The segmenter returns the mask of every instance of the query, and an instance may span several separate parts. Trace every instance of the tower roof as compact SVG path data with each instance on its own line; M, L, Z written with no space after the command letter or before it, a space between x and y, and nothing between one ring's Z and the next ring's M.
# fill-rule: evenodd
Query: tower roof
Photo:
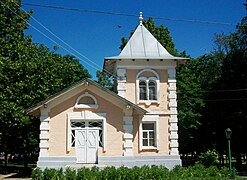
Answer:
M140 13L140 18L139 16L140 23L124 48L118 56L108 57L105 58L105 60L123 59L168 59L172 60L179 59L188 59L186 58L176 57L170 54L158 41L145 27L142 23L143 18L142 17L142 13Z

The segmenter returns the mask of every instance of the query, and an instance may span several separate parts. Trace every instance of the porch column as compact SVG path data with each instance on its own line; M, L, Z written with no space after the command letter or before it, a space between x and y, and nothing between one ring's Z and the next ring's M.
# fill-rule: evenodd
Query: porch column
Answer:
M170 112L170 116L169 121L170 127L169 132L170 130L170 155L179 155L178 146L178 127L177 122L178 124L177 111L177 103L176 84L176 72L175 68L171 68L173 69L168 69L168 99L169 103L168 105Z
M48 156L49 142L48 143L49 139L49 124L50 118L48 114L49 113L48 109L46 109L42 108L41 111L40 122L41 120L40 129L40 138L39 149L40 147L39 157L41 157Z
M125 86L126 80L126 69L120 68L122 69L117 69L117 77L118 75L117 82L117 89L118 95L124 98L126 97L126 84Z
M133 119L132 112L133 112L131 108L129 107L127 107L124 113L125 113L125 116L123 117L124 125L124 133L123 137L124 141L124 156L133 156Z

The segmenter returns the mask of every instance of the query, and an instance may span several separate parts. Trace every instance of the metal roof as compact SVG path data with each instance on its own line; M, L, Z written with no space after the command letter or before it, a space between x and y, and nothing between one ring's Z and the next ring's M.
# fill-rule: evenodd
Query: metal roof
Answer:
M140 19L139 17L140 23L124 48L118 56L108 57L105 58L105 60L124 59L169 59L173 60L177 59L187 59L189 58L176 57L170 54L158 41L145 27L142 23L143 18L142 17L142 13L140 13Z

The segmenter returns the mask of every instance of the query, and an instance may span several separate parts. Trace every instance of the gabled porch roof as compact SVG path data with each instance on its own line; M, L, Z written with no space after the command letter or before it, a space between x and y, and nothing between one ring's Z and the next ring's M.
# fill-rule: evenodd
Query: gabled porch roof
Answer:
M86 79L80 81L61 91L55 94L40 102L31 107L26 110L28 114L30 114L35 111L39 109L44 106L50 102L51 102L63 95L67 93L75 88L79 87L77 86L88 85L92 85L99 89L99 91L101 90L114 97L121 101L121 102L127 106L133 107L136 111L142 114L145 114L147 111L135 104L134 104L126 99L107 89L101 86L97 83L93 81L86 78Z

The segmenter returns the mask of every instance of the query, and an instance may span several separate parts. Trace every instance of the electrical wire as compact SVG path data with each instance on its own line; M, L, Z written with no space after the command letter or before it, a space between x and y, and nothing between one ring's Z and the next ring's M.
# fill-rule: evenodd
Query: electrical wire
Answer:
M74 8L70 8L58 6L54 6L41 4L27 3L22 3L23 5L36 7L40 7L52 9L56 9L68 11L74 11L82 13L93 13L110 15L114 15L132 17L139 17L138 15L132 14L123 13L115 12L111 12L94 10L82 9ZM198 20L185 19L169 18L162 17L146 16L142 16L145 18L152 17L153 19L171 21L184 22L193 23L197 23L208 24L233 26L237 26L237 24L225 22L210 21Z
M62 45L60 44L56 41L51 38L34 26L20 16L5 4L1 2L1 3L17 16L21 18L24 21L30 26L33 28L48 39L54 43L58 45L67 52L76 57L80 60L85 63L89 66L96 70L101 70L101 67L99 67L99 65L95 63L87 57L76 50L71 46L63 40L60 38L50 30L37 20L35 18L31 17L33 19L41 26L51 34L62 42L77 53L85 59L89 61L93 64L100 68L98 68L97 68L81 58L77 56L77 55L70 51ZM118 78L117 76L113 74L106 70L105 70L101 72L105 74L109 74L114 78ZM26 12L22 7L20 7L22 10ZM19 6L18 4L14 2L15 4Z
M206 91L202 90L196 92L199 92L211 93L226 92L236 92L247 91L247 89L222 89L220 90L204 90ZM180 94L185 93L187 92L178 91L177 93Z
M76 57L80 60L84 62L91 67L97 70L101 69L101 67L98 69L93 66L89 63L88 62L81 59L76 55L72 52L67 49L63 46L58 43L54 40L52 39L44 33L34 26L27 21L22 18L23 17L18 16L18 14L11 9L5 4L1 2L4 6L6 6L9 10L15 14L23 20L29 25L44 36L51 41L56 44L60 45L60 47L69 53ZM79 52L63 40L46 27L36 19L34 17L30 17L34 20L47 31L62 42L77 53L81 56L89 61L93 64L99 67L98 64L95 63L87 57ZM219 90L205 91L201 91L204 92L232 92L247 91L247 89L233 89L229 90ZM206 100L203 101L234 101L243 100L247 100L247 98L241 98L239 99L222 99ZM109 72L104 72L103 70L103 73L109 74L113 76L114 78L118 78L117 76L112 74ZM117 15L122 15L121 13L117 13ZM138 17L135 15L130 15L128 16L133 16ZM177 92L178 94L184 92ZM20 9L22 9L26 12L23 8ZM88 11L90 10L85 10ZM16 5L18 5L17 3ZM100 13L102 13L101 11Z

